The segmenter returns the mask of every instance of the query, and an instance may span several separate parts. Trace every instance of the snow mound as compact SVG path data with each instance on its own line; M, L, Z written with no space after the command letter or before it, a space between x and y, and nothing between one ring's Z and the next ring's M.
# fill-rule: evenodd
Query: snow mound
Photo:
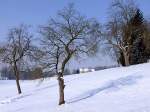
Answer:
M46 79L40 85L38 80L34 81L21 81L21 86L24 93L20 95L17 95L15 81L8 81L10 80L2 81L0 79L0 112L150 112L150 83L149 85L150 79L150 63L146 63L148 64L143 64L134 66L126 67L121 67L109 69L87 73L68 76L65 77L65 85L66 83L65 94L66 104L58 107L58 95L59 97L57 79L55 78Z

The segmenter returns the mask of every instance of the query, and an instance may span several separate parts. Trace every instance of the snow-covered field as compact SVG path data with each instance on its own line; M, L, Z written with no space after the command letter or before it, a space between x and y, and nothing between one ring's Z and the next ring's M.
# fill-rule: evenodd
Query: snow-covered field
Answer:
M66 76L65 79L66 84L65 93L66 104L58 107L58 89L57 82L56 78L45 79L41 84L38 80L34 81L21 81L21 86L24 94L17 95L15 81L0 81L0 112L150 112L150 63L146 63L148 64L143 64L129 67L125 67L115 68L99 71L88 73L69 76Z

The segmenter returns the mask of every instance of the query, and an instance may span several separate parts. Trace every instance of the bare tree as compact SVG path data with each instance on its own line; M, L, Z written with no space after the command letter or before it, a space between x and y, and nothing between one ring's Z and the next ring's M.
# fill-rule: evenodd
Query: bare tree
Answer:
M66 65L73 56L78 56L82 53L88 54L92 54L96 53L98 47L97 47L99 42L100 38L99 39L101 33L100 30L100 26L98 22L96 20L92 19L87 19L79 14L74 8L72 4L68 5L70 6L64 8L63 10L58 12L57 19L50 19L48 25L44 26L41 27L40 33L41 33L43 38L42 40L43 50L45 53L45 55L42 61L45 62L44 66L48 69L46 70L55 71L58 77L59 89L60 98L59 96L59 105L63 104L65 103L64 96L64 90L65 86L63 77L65 68Z
M114 0L111 5L110 12L110 19L108 23L107 24L107 31L106 38L107 36L107 41L112 47L117 55L116 55L118 59L119 62L119 58L121 54L126 67L127 66L130 65L129 60L129 54L131 46L130 43L132 30L132 25L130 23L131 18L134 16L137 10L137 6L135 5L134 1L130 0ZM118 54L119 52L119 56Z
M28 26L22 25L18 26L20 27L12 28L10 31L8 35L8 39L7 43L3 46L1 48L1 54L0 52L1 57L1 61L4 63L9 64L12 68L13 69L16 81L18 92L20 94L22 93L19 81L20 74L19 69L21 63L29 53L31 42L32 35L28 32L27 27Z

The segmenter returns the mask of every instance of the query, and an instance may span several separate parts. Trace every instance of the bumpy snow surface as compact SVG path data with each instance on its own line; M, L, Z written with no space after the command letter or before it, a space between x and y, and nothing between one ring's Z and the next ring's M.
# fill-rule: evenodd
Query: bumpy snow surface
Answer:
M58 107L58 86L56 78L45 79L42 83L38 80L34 81L21 81L21 86L24 94L17 95L15 81L0 81L0 112L150 112L150 63L146 63L148 64L143 64L134 66L126 67L122 67L93 72L68 76L65 77L65 81L66 85L65 90L65 94L66 104Z

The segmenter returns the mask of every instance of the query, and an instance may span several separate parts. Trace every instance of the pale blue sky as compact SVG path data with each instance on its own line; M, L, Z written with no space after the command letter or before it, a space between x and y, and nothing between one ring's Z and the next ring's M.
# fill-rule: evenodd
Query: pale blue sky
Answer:
M0 0L0 40L2 40L5 38L9 28L16 26L22 23L27 24L33 25L35 29L34 29L36 32L36 27L39 25L45 24L48 20L51 17L55 16L56 12L59 10L60 10L69 3L73 3L75 4L75 8L82 13L82 14L87 16L88 17L94 17L98 19L101 23L103 23L107 20L107 16L108 8L112 0ZM136 1L146 17L150 17L150 0L134 0ZM98 62L105 63L107 60L108 62L106 63L109 63L109 58L108 60L105 59ZM96 64L97 60L96 58L94 62L93 58L91 62L90 63Z
M22 23L34 25L35 26L46 23L50 17L54 16L58 10L60 10L69 3L75 3L75 5L76 9L80 11L83 14L89 17L93 17L97 18L100 22L104 22L107 18L107 10L111 1L112 0L0 0L0 38L4 38L6 35L7 30L12 27L18 25ZM149 10L150 12L150 1L148 0L136 0L138 4L144 13L147 17L150 15Z

